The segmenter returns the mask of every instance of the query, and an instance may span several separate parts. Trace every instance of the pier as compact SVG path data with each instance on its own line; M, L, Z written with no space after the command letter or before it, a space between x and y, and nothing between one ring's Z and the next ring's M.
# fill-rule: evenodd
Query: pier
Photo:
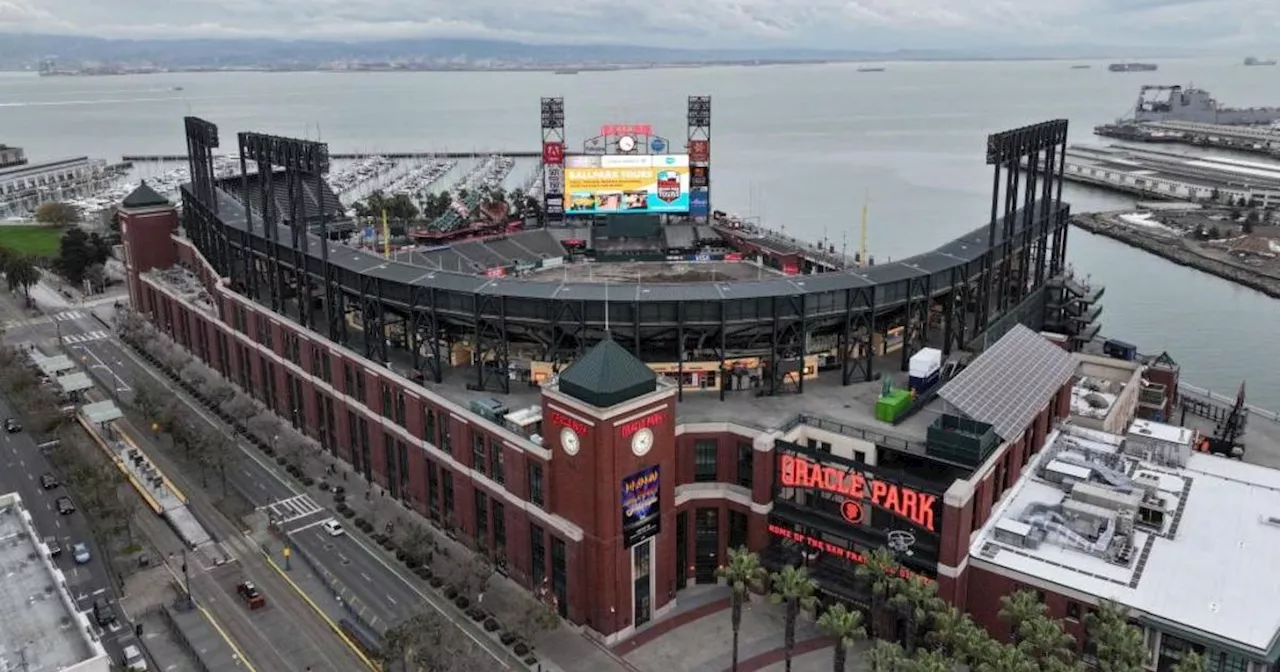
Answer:
M1097 135L1132 141L1155 143L1176 143L1220 148L1263 155L1275 158L1280 157L1280 131L1264 127L1236 126L1191 122L1164 121L1160 122L1129 122L1096 126L1093 132Z
M1065 179L1143 197L1194 202L1256 203L1264 205L1280 201L1280 169L1270 169L1262 164L1211 157L1197 157L1153 150L1135 150L1115 148L1070 147L1065 158Z
M541 158L542 154L538 151L482 151L476 150L461 152L437 152L419 151L397 152L333 153L329 155L331 159L346 160L357 160L377 156L395 160L416 159L476 159L499 155L512 158ZM131 163L154 162L186 162L189 158L184 154L140 154L122 156L122 162Z

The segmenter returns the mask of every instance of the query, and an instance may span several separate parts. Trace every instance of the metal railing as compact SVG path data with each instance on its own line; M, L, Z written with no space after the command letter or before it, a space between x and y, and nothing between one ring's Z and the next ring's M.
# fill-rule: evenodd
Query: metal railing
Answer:
M1182 382L1178 382L1178 389L1179 394L1208 400L1229 406L1234 405L1236 400L1234 396L1229 396ZM1280 423L1280 413L1246 403L1244 407L1249 410L1250 417L1260 417L1275 423Z
M201 656L198 649L192 644L174 618L167 605L160 605L158 611L166 626L176 642L188 655L194 664L197 672L212 672Z

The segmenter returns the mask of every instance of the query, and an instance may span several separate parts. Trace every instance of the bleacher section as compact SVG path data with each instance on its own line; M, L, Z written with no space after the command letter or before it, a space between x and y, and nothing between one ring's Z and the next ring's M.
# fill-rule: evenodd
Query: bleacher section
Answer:
M326 181L321 194L317 197L314 179L303 180L303 219L309 225L318 224L320 215L319 203L324 202L324 215L329 224L334 225L346 220L346 208ZM289 217L289 200L284 170L274 172L269 189L269 197L281 223L287 222ZM242 186L241 177L237 176L215 180L215 185L241 202L245 202ZM248 178L248 194L249 204L255 212L262 213L261 193L256 173Z
M523 264L536 264L544 260L564 258L568 253L551 231L541 229L514 233L488 240L471 240L426 251L412 252L411 263L433 269L468 273L480 275L491 269L512 267Z
M691 251L697 249L698 244L695 226L691 225L670 225L663 228L663 234L667 250Z

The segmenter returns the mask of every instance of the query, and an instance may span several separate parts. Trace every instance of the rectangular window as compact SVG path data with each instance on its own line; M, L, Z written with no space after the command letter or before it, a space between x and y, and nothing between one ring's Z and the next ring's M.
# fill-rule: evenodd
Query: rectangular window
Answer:
M496 498L492 501L493 533L493 537L495 553L501 561L505 561L505 546L506 542L505 527L505 506Z
M748 519L746 515L733 509L729 509L728 514L728 547L734 549L746 546L747 542L748 526Z
M434 462L427 461L427 485L428 511L430 519L439 524L441 517L439 495L439 472L440 470Z
M543 478L543 472L541 464L535 461L528 462L528 483L529 501L534 504L540 507L544 507Z
M406 427L406 400L405 393L401 390L397 390L395 396L394 421L402 427Z
M357 370L355 378L355 388L356 392L355 397L359 403L367 406L366 387L366 377L363 370Z
M476 533L475 537L478 546L481 552L487 552L488 546L489 520L489 499L486 494L476 489L474 498Z
M567 593L567 555L565 542L558 538L552 537L551 545L552 551L552 590L557 599L558 612L562 618L567 617L568 598Z
M487 475L487 468L486 439L484 435L473 428L472 430L473 440L472 468L481 474Z
M439 448L446 453L451 453L451 417L445 414L441 414L440 425L440 437Z
M694 478L695 482L715 482L717 478L717 442L713 440L696 440L695 445L695 471Z
M504 450L500 441L496 438L491 440L489 447L490 465L490 477L497 483L501 485L505 484L504 455Z
M737 484L750 490L753 486L754 452L753 445L749 442L742 442L738 444L737 477Z
M436 413L429 405L425 410L424 435L426 441L433 445L438 445L438 438L436 435Z
M352 364L344 361L342 366L343 368L343 390L348 396L355 397L355 379L354 370Z
M677 514L676 527L676 539L675 562L676 590L685 589L687 581L688 531L687 512L681 512Z
M531 586L536 589L546 578L545 534L543 529L537 525L530 523L530 553L531 563L530 568Z
M453 525L454 517L454 491L453 474L448 468L442 468L443 492L443 508L446 525L450 527Z
M387 382L380 383L381 395L381 413L384 418L392 419L393 413L393 405L391 387Z
M1073 601L1067 601L1066 618L1072 621L1080 621L1080 604Z

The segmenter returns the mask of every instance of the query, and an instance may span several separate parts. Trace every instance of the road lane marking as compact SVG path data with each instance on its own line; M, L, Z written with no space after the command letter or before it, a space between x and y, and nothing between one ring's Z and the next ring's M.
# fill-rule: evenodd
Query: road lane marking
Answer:
M332 518L328 518L320 520L286 531L290 534L298 533L321 525L334 519Z
M378 672L382 669L366 656L363 652L348 636L338 624L334 622L312 598L296 584L290 576L276 564L269 554L264 553L264 559L286 582L325 622L331 629L371 671Z
M243 665L251 672L257 672L255 668L234 641L219 624L205 607L197 603L196 607L205 617L229 646Z
M391 596L389 595L386 595L386 599L394 605L399 603Z
M372 578L366 573L361 571L360 575L368 582L372 584Z

